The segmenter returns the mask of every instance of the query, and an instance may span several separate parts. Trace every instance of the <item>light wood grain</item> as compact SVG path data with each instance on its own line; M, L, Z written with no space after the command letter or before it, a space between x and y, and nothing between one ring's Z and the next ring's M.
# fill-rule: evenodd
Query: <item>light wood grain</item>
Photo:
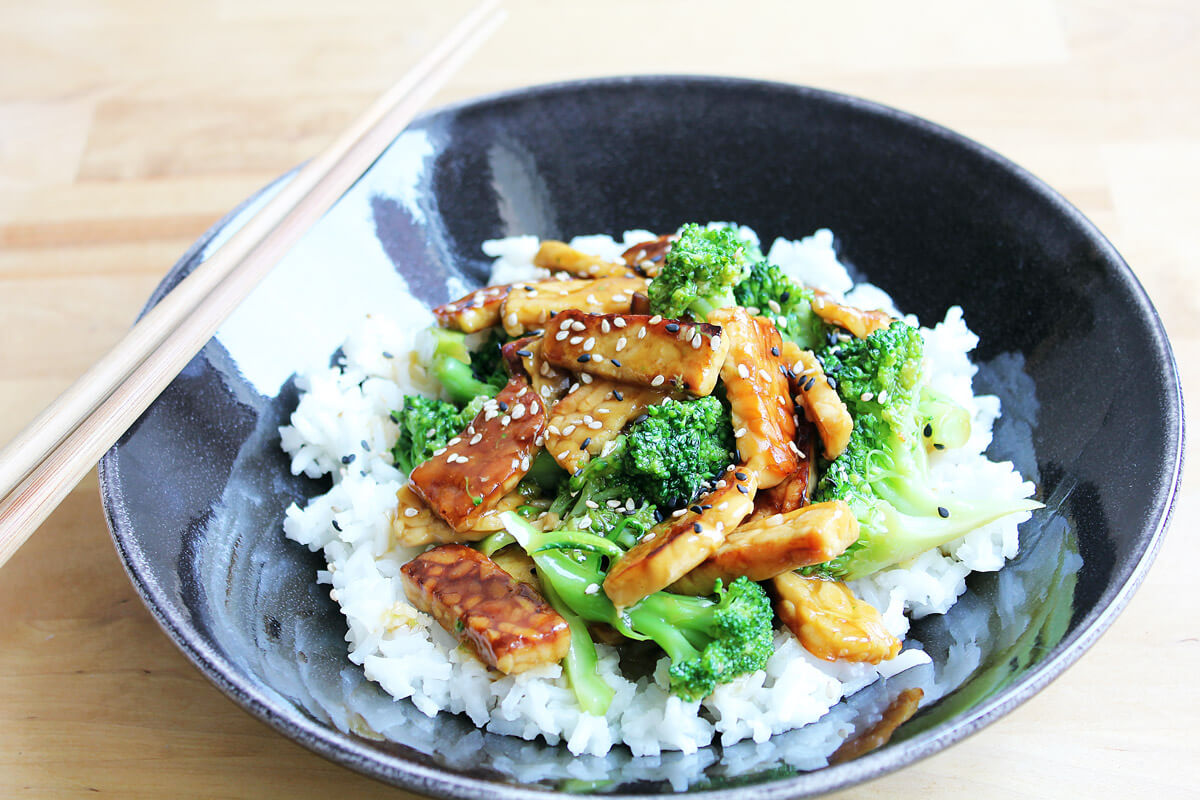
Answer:
M157 280L197 235L257 187L315 153L474 4L470 0L347 2L304 0L61 0L44 4L0 2L0 439L7 439L125 331ZM1082 208L1127 257L1161 312L1184 376L1186 396L1200 395L1200 305L1193 232L1200 201L1200 9L1189 0L1129 4L1106 0L1037 0L903 4L865 0L820 5L749 0L735 5L747 22L738 30L725 2L508 2L512 18L437 100L572 77L633 72L713 72L792 81L855 93L912 111L971 135L1032 170ZM315 757L254 721L207 684L168 641L136 598L113 553L91 477L12 561L0 581L0 797L232 797L405 796ZM1130 606L1095 647L1044 692L983 732L909 769L836 795L840 798L1195 797L1200 783L1200 603L1194 588L1200 494L1187 479L1163 552Z

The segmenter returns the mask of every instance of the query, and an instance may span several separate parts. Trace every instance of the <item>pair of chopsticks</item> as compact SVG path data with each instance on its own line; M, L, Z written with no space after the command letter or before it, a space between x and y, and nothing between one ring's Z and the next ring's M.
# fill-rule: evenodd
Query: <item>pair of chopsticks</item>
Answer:
M0 452L0 563L1 567L216 332L219 326L301 236L347 191L470 55L504 21L498 0L485 0L323 152L305 165L254 217L155 306L113 348Z

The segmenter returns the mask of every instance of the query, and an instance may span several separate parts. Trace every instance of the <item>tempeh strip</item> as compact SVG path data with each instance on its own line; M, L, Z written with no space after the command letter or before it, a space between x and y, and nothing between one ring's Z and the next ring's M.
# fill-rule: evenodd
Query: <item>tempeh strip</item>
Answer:
M463 545L449 543L425 552L400 569L406 597L419 609L431 614L445 630L467 644L484 663L506 674L517 673L543 664L556 663L564 657L569 645L569 630L566 622L531 586L516 579L481 553Z
M410 484L418 496L456 531L470 530L512 490L529 469L534 456L543 443L546 417L545 402L538 398L523 378L513 377L495 398L488 401L464 432L450 441L447 447L415 468L410 475Z
M785 342L784 357L791 363L795 379L796 402L804 411L806 418L814 424L822 441L825 457L832 460L842 453L848 444L853 427L853 420L845 404L829 382L819 362L811 351L802 350L791 342Z
M563 242L555 240L543 240L533 260L534 265L554 272L563 271L579 277L590 278L615 277L628 276L634 274L632 269L625 264L609 262L597 256L580 251Z
M509 336L518 337L529 331L544 329L555 315L568 309L600 313L624 313L629 311L633 293L646 290L646 279L639 277L612 277L596 280L575 279L544 281L520 285L507 295L501 309L501 322Z
M719 327L705 323L664 319L660 316L620 314L590 314L577 310L569 310L561 313L547 326L543 354L549 362L558 366L621 382L653 388L666 392L683 392L695 396L705 396L712 392L729 346Z
M783 514L802 507L810 502L818 478L817 467L816 441L818 436L813 425L805 419L799 419L797 427L795 440L799 457L798 467L779 484L766 490L761 490L756 494L754 510L746 522L752 522L778 514Z
M777 615L792 631L806 649L815 656L831 662L840 660L876 664L894 657L900 650L901 642L888 631L878 610L869 604L854 597L849 588L843 582L804 577L792 571L773 578L772 587L777 597L775 606Z
M709 315L709 321L722 326L723 334L729 341L729 349L720 372L731 410L738 452L743 463L758 474L760 488L771 488L786 479L797 467L799 456L794 440L796 425L781 348L782 339L772 323L765 318L753 317L741 307L717 309Z
M826 322L843 328L858 338L865 338L875 331L890 326L896 319L885 312L877 310L866 310L838 303L829 294L815 289L812 307L815 314Z
M454 301L434 308L433 312L440 325L445 328L457 329L465 333L472 333L500 324L500 310L504 300L513 285L497 285L482 288Z
M524 374L528 379L531 387L539 397L552 404L565 392L570 382L570 373L552 367L542 356L543 336L538 335L525 337L508 342L501 346L501 352L512 375Z
M672 590L689 594L710 594L718 578L727 584L743 575L754 581L763 581L804 566L825 562L842 554L859 537L859 523L849 508L842 500L811 505L751 523L744 523L729 534L714 554L672 586Z
M725 473L714 491L694 503L680 516L674 516L651 528L635 546L628 551L610 568L603 585L605 593L617 607L631 606L643 598L672 584L700 564L717 550L727 536L752 509L757 475L739 466L733 466Z
M572 473L602 451L605 445L617 437L628 422L652 405L662 402L666 395L656 390L613 382L603 379L597 379L589 384L580 384L552 407L546 430L545 447L564 470Z

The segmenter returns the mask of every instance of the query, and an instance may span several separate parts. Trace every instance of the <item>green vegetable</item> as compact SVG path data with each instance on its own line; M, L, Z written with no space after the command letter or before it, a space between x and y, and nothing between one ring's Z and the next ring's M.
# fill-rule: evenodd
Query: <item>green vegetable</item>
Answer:
M509 374L501 353L501 346L508 342L509 338L501 327L494 327L489 330L488 337L481 346L470 353L470 364L473 377L482 383L496 388L494 394L504 387L509 379Z
M459 405L467 403L478 396L494 397L505 383L485 382L480 380L475 376L472 366L472 357L466 346L466 335L460 332L433 326L431 332L436 344L432 358L432 371L448 392L453 402Z
M702 321L713 309L735 305L733 287L748 276L753 258L762 257L756 248L738 237L734 229L725 227L710 229L694 224L687 224L667 254L660 274L651 281L648 288L651 313L676 319L687 313Z
M693 597L658 591L630 608L617 610L601 589L607 566L625 551L607 539L567 528L546 532L535 529L515 513L505 512L500 516L508 534L491 536L480 545L484 552L494 551L514 538L536 562L541 585L582 620L608 624L630 639L655 641L671 659L671 691L690 701L710 694L715 686L764 667L773 647L772 610L764 589L744 577L718 589L714 597ZM576 693L594 691L573 682ZM596 697L580 697L580 702L596 702Z
M860 539L838 558L801 571L841 579L855 579L905 561L1010 513L1041 507L1031 500L982 500L977 502L943 497L931 486L923 434L932 405L922 402L922 372L923 342L919 330L899 321L864 338L829 348L822 354L826 373L832 377L855 422L848 446L838 458L826 464L815 492L814 501L845 500L860 522ZM938 412L952 417L946 408Z
M762 261L754 264L748 277L734 287L734 296L739 305L758 309L759 313L770 318L783 337L791 340L803 349L816 350L825 345L826 337L833 328L816 315L812 308L813 292L795 283L778 266Z
M476 397L461 410L451 403L415 395L409 395L404 398L404 406L390 414L399 426L399 436L392 450L394 461L399 468L409 473L418 465L429 459L435 451L446 446L448 441L462 431L476 415L488 397L482 396Z

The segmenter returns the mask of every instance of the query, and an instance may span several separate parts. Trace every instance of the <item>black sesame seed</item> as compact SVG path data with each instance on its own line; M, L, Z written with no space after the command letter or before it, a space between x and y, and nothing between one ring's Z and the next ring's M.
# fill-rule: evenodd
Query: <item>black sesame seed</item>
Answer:
M779 298L779 303L786 303L790 298L790 291L784 291Z
M656 522L662 522L665 518L663 513L657 509L656 509L653 516Z
M633 424L638 424L644 421L649 418L648 414L643 413L633 419Z
M693 522L693 529L695 533L701 533L703 529L701 524L698 522Z
M780 356L780 351L779 347L775 346L772 346L771 351L772 355L778 357Z
M585 354L577 357L577 362L582 363L588 362L592 359L590 354Z
M739 471L734 473L737 480L744 481L748 479L747 473Z
M941 443L936 443L932 446L934 446L935 450L943 450L945 447L945 445Z
M826 340L828 345L832 346L838 343L838 336L836 331L829 331L826 335Z
M581 443L579 447L580 450L585 450L589 445L591 441L591 437L589 436L584 439Z
M614 390L613 393L614 398L618 401L623 401L623 394L618 390Z
M576 477L580 476L583 472L583 468L581 467L579 468L578 468L572 473L572 477Z
M341 462L344 464L350 464L355 460L356 456L355 454L349 454L341 458Z
M949 518L950 514L949 510L944 507L939 506L937 510L938 513L941 518Z
M693 511L693 512L698 514L702 513L702 508L698 505L692 505L689 510Z
M507 402L501 401L497 401L498 408L502 412L508 412L508 406Z
M622 366L620 361L616 359L610 359L611 363L616 367L620 368Z
M343 530L337 520L332 520L331 524L334 529L339 532Z
M557 314L559 312L552 310L549 314L550 318L554 318Z
M838 383L836 378L829 376L826 380L830 388L836 391L838 387Z
M534 290L536 289L532 286L526 285L522 287L525 291L530 292L536 291Z
M815 383L815 376L811 376L808 380L803 387L803 391L807 392L811 390Z
M703 511L708 510L712 508L712 504L704 504L699 506L702 512Z
M670 333L675 333L679 331L680 327L677 323L667 323L665 326L666 331Z
M517 350L516 353L518 356L525 357L532 357L532 351L521 349L523 350Z
M739 483L737 486L738 491L744 494L750 493L747 487Z
M387 359L391 359L395 357L394 356L391 352L387 351L383 351L382 353L383 357Z
M933 433L932 425L927 423L924 427L923 432L924 437L931 437Z

